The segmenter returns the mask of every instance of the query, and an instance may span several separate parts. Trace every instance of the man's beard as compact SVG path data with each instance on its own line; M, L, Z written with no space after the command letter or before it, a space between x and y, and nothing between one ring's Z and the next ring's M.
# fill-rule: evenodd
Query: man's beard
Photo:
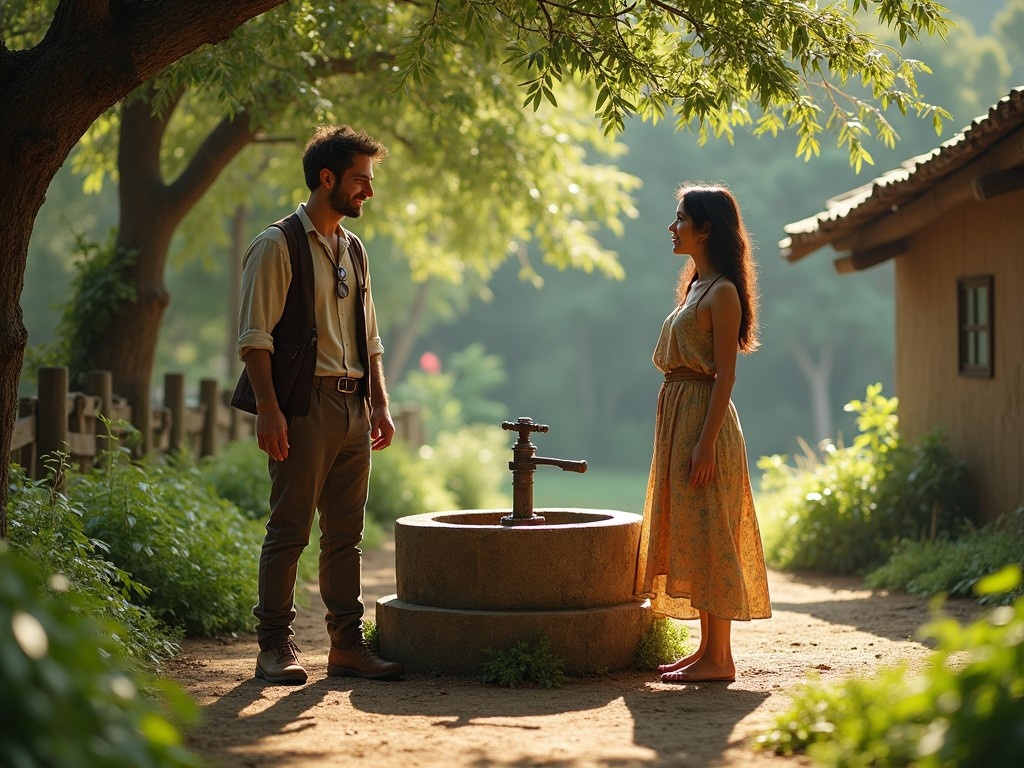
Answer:
M357 218L361 216L362 210L361 206L357 205L354 198L343 198L340 187L336 186L330 191L329 198L329 203L334 211L344 217Z

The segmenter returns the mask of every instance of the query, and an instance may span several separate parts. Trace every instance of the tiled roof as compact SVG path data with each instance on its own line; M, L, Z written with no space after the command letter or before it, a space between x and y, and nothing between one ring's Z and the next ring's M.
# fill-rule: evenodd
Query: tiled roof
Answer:
M990 108L987 114L977 118L961 132L931 151L905 161L900 167L888 171L867 184L844 193L827 201L825 210L809 218L786 225L784 230L790 236L779 243L781 256L791 261L797 260L866 224L899 208L920 195L948 175L972 161L1007 134L1024 124L1024 87L1018 87Z

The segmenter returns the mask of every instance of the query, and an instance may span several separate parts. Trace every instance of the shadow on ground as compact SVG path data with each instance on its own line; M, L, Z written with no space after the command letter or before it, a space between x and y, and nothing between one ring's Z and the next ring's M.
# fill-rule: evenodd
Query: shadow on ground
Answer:
M590 678L574 678L561 689L501 688L467 678L411 675L408 679L390 683L342 678L313 677L307 685L293 688L273 687L255 679L245 680L202 709L205 723L233 723L239 726L216 729L200 726L191 744L215 764L255 766L267 764L303 766L331 759L330 751L306 751L288 756L277 750L252 751L254 744L284 738L301 741L303 732L323 725L324 717L334 705L348 706L366 714L380 716L380 731L369 732L365 727L360 735L371 743L390 728L401 728L405 717L428 722L437 742L458 741L453 735L470 731L516 733L515 740L537 738L541 730L550 739L551 719L573 713L574 732L562 736L587 743L587 712L601 710L620 699L632 722L633 743L650 751L645 758L625 759L621 756L593 756L587 763L612 766L637 765L696 765L687 756L699 741L702 753L722 753L729 747L735 725L762 704L768 694L713 684L667 687L651 682L652 674L629 672ZM461 754L457 763L464 766L567 766L577 762L575 758L545 757L480 750L478 754ZM338 732L337 746L341 748L347 734ZM334 756L343 763L347 754L341 749Z

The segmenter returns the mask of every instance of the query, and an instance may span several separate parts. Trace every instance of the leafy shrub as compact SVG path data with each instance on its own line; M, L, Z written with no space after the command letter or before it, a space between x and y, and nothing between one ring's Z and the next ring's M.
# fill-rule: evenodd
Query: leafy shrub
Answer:
M659 665L671 663L689 654L688 641L688 631L680 622L667 618L656 618L648 631L637 646L635 665L638 670L655 670Z
M952 456L941 433L931 433L912 444L901 443L889 453L889 463L878 483L874 514L878 538L883 542L894 543L902 539L934 540L940 537L959 534L973 515L971 489L966 464Z
M269 515L270 481L267 455L260 450L255 439L230 442L221 452L203 459L199 466L200 475L211 485L218 496L233 503L247 518L265 521Z
M488 657L483 666L482 682L513 688L529 682L548 688L560 687L568 680L564 673L564 662L551 651L549 641L543 637L538 635L529 640L521 640L502 650L485 649L484 653Z
M442 478L444 486L454 497L455 509L478 509L510 506L508 495L500 490L503 485L511 488L511 474L507 467L512 455L509 433L499 426L478 425L446 431L439 434L432 448L424 447L421 452L431 470Z
M952 457L940 435L931 435L916 444L904 445L899 442L896 398L884 398L878 385L868 386L865 401L851 401L845 409L857 412L859 433L850 447L825 442L821 458L809 449L790 466L785 455L764 456L757 464L763 470L762 487L774 509L765 511L764 540L766 560L777 569L818 570L846 574L863 572L884 562L901 540L950 536L962 529L968 516L969 490L965 465Z
M895 589L927 597L944 593L954 596L971 596L975 586L983 577L1008 565L1024 566L1024 505L980 529L974 530L954 540L904 541L887 562L867 575L864 581L868 587ZM984 604L1008 604L1024 593L1024 584L1009 592L982 595L979 600Z
M93 768L99 764L111 768L178 768L201 766L201 760L182 746L178 723L195 717L195 709L176 686L145 676L133 669L123 655L120 640L131 633L117 622L88 615L93 609L81 592L63 592L68 583L62 577L51 578L47 587L45 572L18 552L6 551L0 542L0 691L0 754L5 767Z
M397 441L385 450L373 453L367 513L372 522L389 530L396 519L404 516L453 508L453 497L444 487L443 479L406 444Z
M262 532L259 526L244 517L232 504L216 496L195 467L179 462L164 463L154 459L133 462L122 452L109 452L101 468L71 478L71 494L83 510L86 535L106 543L111 560L137 580L152 587L143 604L155 616L172 626L182 627L187 635L209 636L219 633L252 630L252 607Z
M1012 605L993 609L988 616L964 627L951 618L937 617L920 632L938 642L927 669L921 676L907 675L905 665L881 671L875 680L851 679L837 686L821 687L813 679L795 695L792 708L777 718L773 729L757 737L757 747L788 755L803 751L818 764L832 766L916 766L920 768L1017 765L1024 747L1024 639L1024 598L1018 598ZM979 583L979 592L991 595L1019 587L1021 568L1014 566Z
M58 464L46 480L30 481L19 466L11 466L8 512L9 538L16 549L34 562L46 573L58 574L67 582L69 591L76 595L75 603L85 614L111 617L128 630L119 637L125 653L141 666L157 664L177 653L181 633L167 626L133 601L144 602L151 589L105 558L106 543L86 536L83 525L84 511L56 488L55 478L66 471L66 457L58 457Z
M410 372L392 393L392 399L397 402L417 404L428 443L435 443L444 432L455 430L467 425L480 424L499 425L506 414L506 408L502 403L488 399L488 393L505 382L506 376L500 356L486 353L484 345L474 341L464 349L451 355L442 372L440 359L428 352L421 359L421 368ZM424 364L427 359L432 362L428 365Z

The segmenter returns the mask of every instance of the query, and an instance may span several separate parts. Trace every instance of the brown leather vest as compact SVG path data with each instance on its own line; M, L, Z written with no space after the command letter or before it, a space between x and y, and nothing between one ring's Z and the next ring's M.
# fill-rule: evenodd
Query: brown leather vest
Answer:
M290 260L292 276L281 318L271 332L274 342L275 351L271 358L274 387L282 411L287 417L308 414L317 357L317 337L314 300L315 280L312 255L307 234L299 215L293 213L272 224L283 232ZM370 398L370 371L366 324L366 252L361 242L354 234L348 233L356 283L355 289L358 352L364 371L364 396ZM232 406L256 414L255 399L247 373L244 369L232 399Z

